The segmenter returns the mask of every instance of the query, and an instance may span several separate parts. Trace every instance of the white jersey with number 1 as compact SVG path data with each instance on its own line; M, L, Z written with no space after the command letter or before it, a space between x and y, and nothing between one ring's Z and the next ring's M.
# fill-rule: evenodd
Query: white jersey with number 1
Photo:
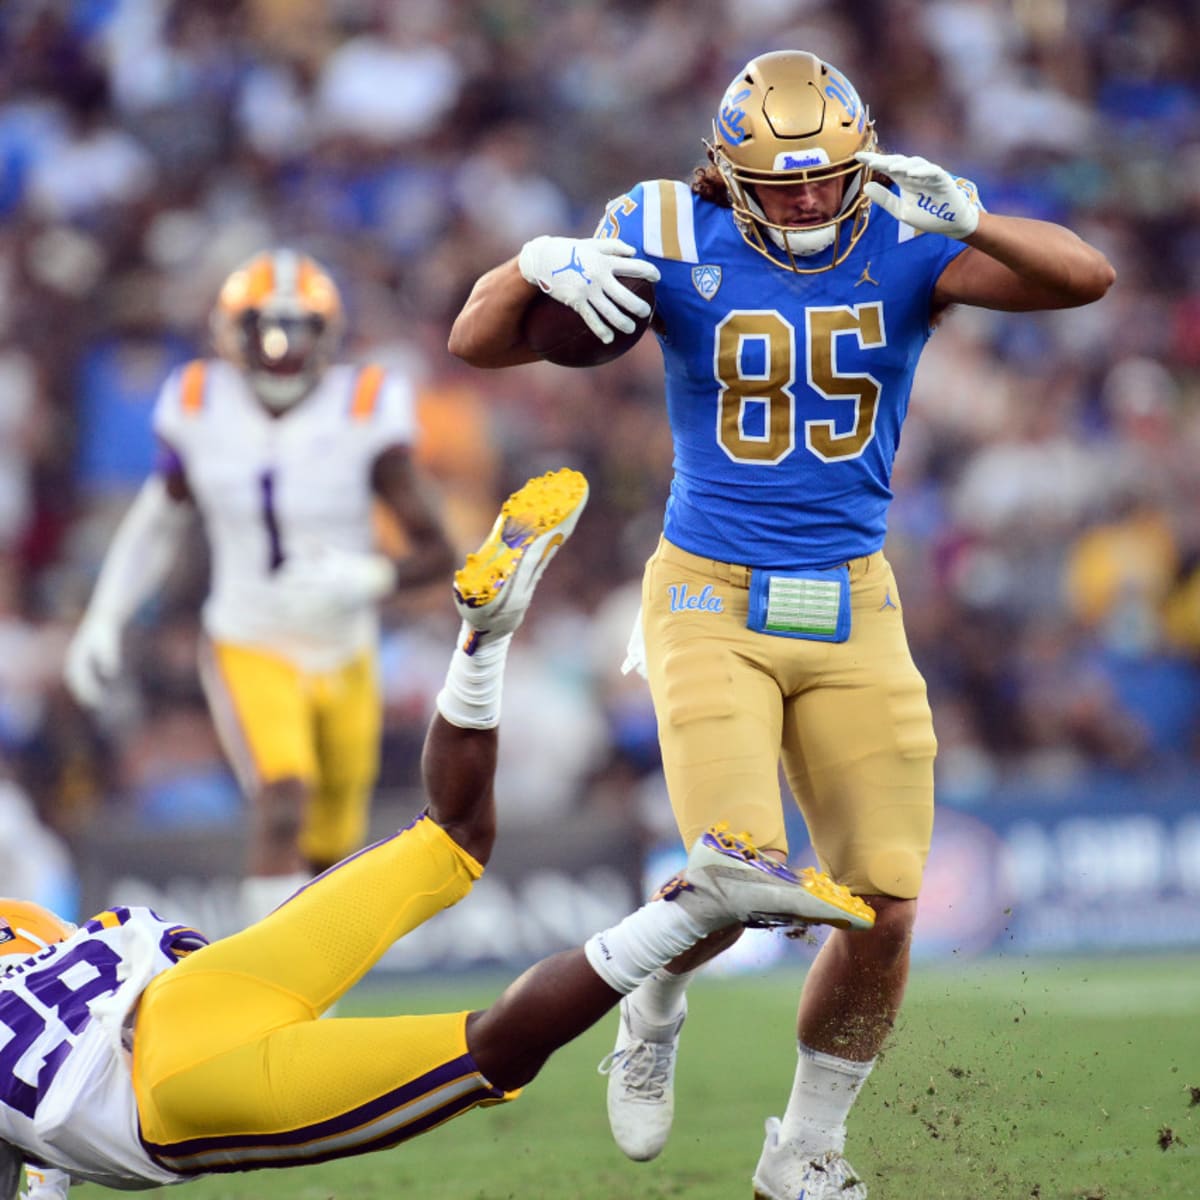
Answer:
M290 556L326 547L361 552L372 550L372 465L384 449L411 444L415 431L415 403L410 385L375 366L331 366L311 394L282 415L272 416L256 399L240 373L224 360L197 360L176 371L163 386L154 411L154 429L183 471L204 523L212 558L212 588L203 611L203 625L215 641L248 644L275 651L309 670L334 670L373 643L377 617L371 605L337 619L299 613L279 605L287 574L279 570Z

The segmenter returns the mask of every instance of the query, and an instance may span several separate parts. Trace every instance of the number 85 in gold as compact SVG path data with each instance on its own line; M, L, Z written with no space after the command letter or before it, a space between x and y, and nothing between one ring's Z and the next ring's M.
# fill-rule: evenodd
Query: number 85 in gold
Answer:
M796 328L776 310L734 310L716 327L716 377L719 384L716 437L727 455L736 461L770 465L783 460L796 447L796 424L793 385L796 380ZM881 384L870 374L841 374L837 372L836 338L855 335L860 349L886 345L882 302L858 305L806 308L806 381L813 391L832 402L853 404L853 425L846 433L838 433L836 419L809 419L804 426L804 445L825 462L858 457L874 437ZM761 434L747 434L744 420L748 403L765 406ZM752 341L761 344L763 370L752 372L745 369L745 350Z

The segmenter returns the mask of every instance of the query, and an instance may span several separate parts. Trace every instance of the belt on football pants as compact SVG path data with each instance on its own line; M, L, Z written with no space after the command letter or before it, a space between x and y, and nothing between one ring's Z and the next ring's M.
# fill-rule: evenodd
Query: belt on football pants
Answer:
M662 537L659 544L658 555L660 561L671 563L711 576L734 587L749 588L753 568L747 565L728 563L693 554L679 547ZM868 555L850 560L846 564L851 584L880 567L884 560L883 550Z

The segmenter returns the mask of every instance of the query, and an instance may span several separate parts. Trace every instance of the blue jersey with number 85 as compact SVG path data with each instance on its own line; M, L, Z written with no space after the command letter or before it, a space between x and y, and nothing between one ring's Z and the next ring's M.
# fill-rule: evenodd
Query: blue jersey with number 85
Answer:
M598 235L620 237L660 269L655 308L666 328L659 336L666 369L666 402L675 445L674 474L663 529L670 541L698 555L765 568L826 567L875 552L885 539L892 469L919 355L928 338L931 292L942 270L965 246L938 234L921 234L874 206L866 231L843 264L806 276L773 266L738 233L730 210L699 198L683 182L660 180L641 183L608 205Z

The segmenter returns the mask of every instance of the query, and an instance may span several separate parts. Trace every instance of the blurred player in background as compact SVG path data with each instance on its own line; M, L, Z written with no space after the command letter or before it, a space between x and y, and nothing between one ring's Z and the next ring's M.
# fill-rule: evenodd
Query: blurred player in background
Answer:
M473 1108L513 1100L554 1050L586 1030L655 968L731 921L788 925L825 921L866 926L873 917L866 905L811 871L801 878L760 856L750 843L718 829L699 837L684 871L634 914L575 949L543 959L484 1011L357 1020L315 1019L370 969L390 943L465 896L485 869L496 834L494 783L504 668L509 645L547 565L574 527L588 495L583 475L564 469L531 481L508 500L488 540L456 576L456 600L463 622L421 758L427 806L411 825L333 867L247 930L215 943L144 908L112 908L73 930L39 906L0 898L0 1025L11 1031L10 1051L0 1057L0 1200L13 1200L21 1159L35 1160L38 1200L63 1196L73 1178L128 1189L175 1183L209 1173L309 1164L391 1147Z
M867 1190L843 1156L847 1117L899 1010L907 978L911 935L932 826L935 737L925 686L908 650L897 583L883 554L893 461L920 351L937 323L955 303L1012 311L1080 306L1103 297L1115 276L1104 256L1060 225L985 213L972 184L921 158L878 154L873 121L847 77L810 53L782 50L753 59L734 79L719 106L706 166L687 182L644 182L609 204L596 239L540 236L478 282L451 333L450 350L481 368L531 361L520 318L539 289L578 311L604 343L648 308L620 280L654 267L656 310L676 460L663 537L643 576L643 612L632 648L649 676L672 807L685 845L714 820L726 819L783 859L788 853L777 773L780 760L822 866L879 912L870 932L832 932L807 974L798 1014L798 1063L782 1121L771 1117L753 1183L760 1200L862 1200ZM616 1049L608 1061L610 1124L621 1148L634 1159L653 1159L667 1141L673 1115L673 1076L689 973L741 931L735 930L653 976L623 1003Z
M165 382L152 417L163 450L158 470L144 485L114 536L89 605L67 654L65 678L75 698L90 708L102 707L120 667L122 629L166 577L194 512L199 514L211 552L211 587L202 611L201 678L216 729L251 807L251 834L241 906L245 922L261 918L307 879L361 846L367 831L369 796L377 774L381 717L376 661L377 605L395 591L443 578L453 564L450 542L411 455L417 422L410 384L378 367L334 363L344 329L343 304L330 274L312 258L288 248L258 254L232 273L221 288L210 322L218 358L188 362ZM408 551L398 559L379 550L373 518L377 503L400 524Z

